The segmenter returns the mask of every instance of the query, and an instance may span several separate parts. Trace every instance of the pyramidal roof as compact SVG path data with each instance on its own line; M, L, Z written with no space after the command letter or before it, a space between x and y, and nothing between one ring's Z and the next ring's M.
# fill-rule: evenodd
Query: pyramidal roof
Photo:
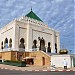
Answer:
M31 10L26 16L25 14L25 16L35 19L39 21L40 21L44 22L32 11L32 7Z

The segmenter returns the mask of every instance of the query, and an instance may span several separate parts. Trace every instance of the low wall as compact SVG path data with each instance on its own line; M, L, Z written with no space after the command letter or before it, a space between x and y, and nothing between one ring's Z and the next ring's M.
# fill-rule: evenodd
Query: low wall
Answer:
M50 66L50 61L51 59L49 55L44 52L40 51L35 51L30 53L30 57L34 57L34 65L39 66Z
M73 64L75 68L75 58L73 58Z
M57 67L64 67L63 61L64 61L65 58L67 62L67 66L68 68L73 67L73 57L69 55L52 55L51 58L51 65L55 65Z
M39 51L29 52L25 52L11 51L4 51L6 52L2 52L1 56L2 54L2 59L5 60L17 61L21 61L25 58L27 57L32 58L33 58L34 65L39 66L50 66L51 62L50 64L51 57L47 54L45 52Z
M7 60L11 60L11 52L10 51L8 52L2 52L2 59Z

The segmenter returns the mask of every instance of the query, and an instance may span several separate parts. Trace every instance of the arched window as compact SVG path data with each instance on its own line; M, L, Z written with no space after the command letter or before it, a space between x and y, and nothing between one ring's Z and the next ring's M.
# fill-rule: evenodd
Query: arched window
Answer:
M55 42L55 49L56 51L55 52L57 53L57 44Z
M4 48L8 48L8 39L6 37L4 43Z
M13 47L12 46L12 39L10 37L9 44L9 48Z
M25 42L23 37L22 39L21 37L20 42L19 48L21 48L25 49L25 47L24 42Z
M44 37L40 38L40 45L39 49L45 52L46 52L45 44L45 40L42 38Z
M8 43L8 39L6 37L5 39L5 43Z
M1 45L3 45L3 41L2 40Z
M3 40L1 43L1 49L3 49Z
M48 49L47 47L48 52L52 53L51 52L51 46L50 48L51 43L49 41L48 43Z
M36 43L37 45L37 40L35 40L34 39L32 48L37 48Z
M22 39L21 37L20 42L23 43L25 42L23 37Z
M9 43L12 43L12 39L10 37Z

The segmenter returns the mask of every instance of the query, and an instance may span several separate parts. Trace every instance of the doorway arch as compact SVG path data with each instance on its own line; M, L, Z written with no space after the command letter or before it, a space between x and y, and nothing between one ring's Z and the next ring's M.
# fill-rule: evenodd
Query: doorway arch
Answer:
M8 39L6 37L4 43L4 48L8 48Z
M37 48L37 40L34 40L33 43L32 49Z
M9 48L13 47L12 46L12 39L10 37L9 44Z
M22 39L21 37L20 42L19 48L21 49L25 49L24 41L25 42L24 38L23 37Z
M57 53L57 43L55 43L55 53Z
M1 49L3 49L3 40L1 43Z
M42 64L44 67L45 63L45 57L42 57Z
M45 40L43 39L44 38L40 39L40 45L39 49L45 52L46 52L45 44Z
M47 51L51 53L51 46L50 48L51 44L52 43L48 42L48 46Z

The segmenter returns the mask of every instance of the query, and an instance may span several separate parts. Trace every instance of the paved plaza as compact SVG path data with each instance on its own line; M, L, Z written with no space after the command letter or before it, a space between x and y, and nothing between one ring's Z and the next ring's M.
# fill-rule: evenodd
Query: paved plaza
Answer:
M8 65L0 64L0 69L5 69L14 70L27 71L75 71L75 67L71 68L66 69L68 70L64 70L63 68L59 67L58 68L54 68L47 66L38 66L28 65L25 67L20 67L12 66Z

